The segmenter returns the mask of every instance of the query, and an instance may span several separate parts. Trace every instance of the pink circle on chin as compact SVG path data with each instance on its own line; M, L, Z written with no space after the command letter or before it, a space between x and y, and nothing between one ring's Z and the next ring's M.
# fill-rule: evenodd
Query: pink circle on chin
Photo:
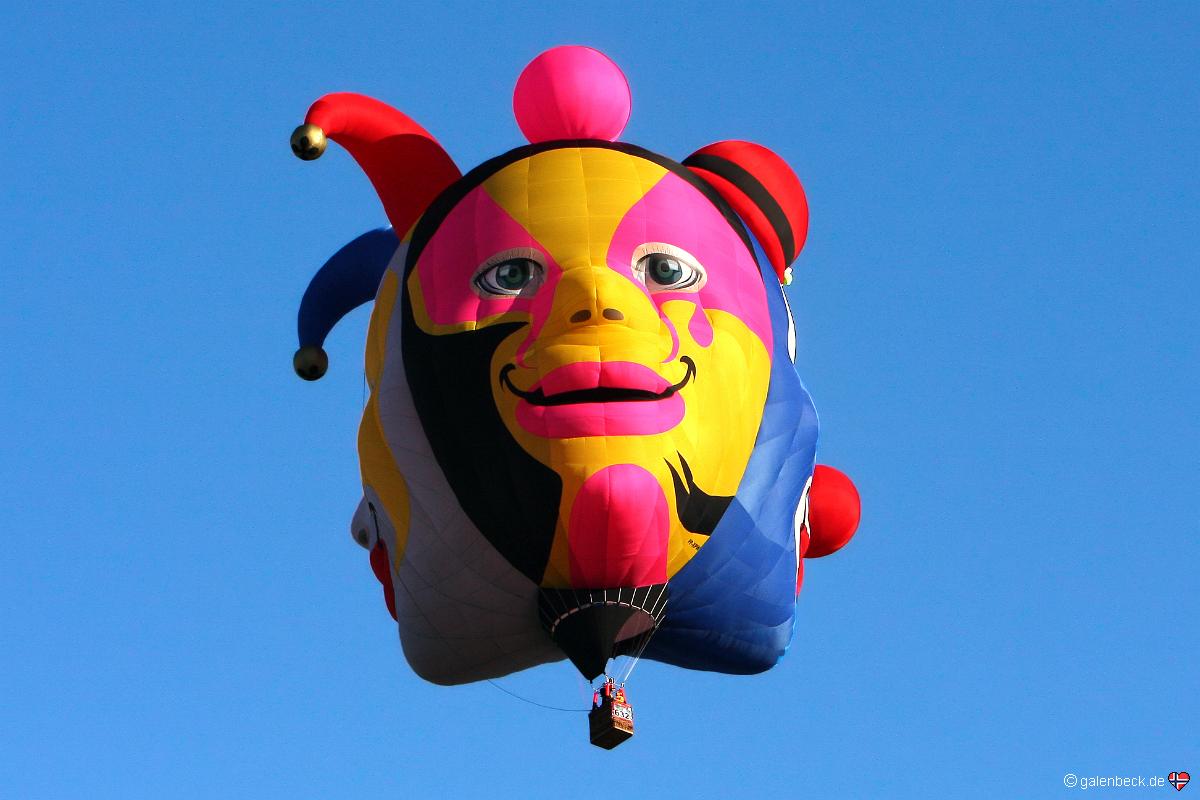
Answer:
M653 474L636 464L614 464L594 473L581 486L573 502L568 530L568 548L571 583L574 588L598 589L643 586L666 582L670 519L667 502L663 489Z
M519 77L514 91L513 106L517 123L528 140L532 143L563 139L585 139L616 140L627 123L631 108L631 96L628 82L618 66L601 52L585 46L561 46L545 51L526 66Z

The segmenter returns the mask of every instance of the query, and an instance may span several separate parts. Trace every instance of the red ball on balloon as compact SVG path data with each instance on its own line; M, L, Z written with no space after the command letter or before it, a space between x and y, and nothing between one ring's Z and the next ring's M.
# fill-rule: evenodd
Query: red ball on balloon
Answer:
M631 97L628 82L619 67L601 52L585 46L561 46L545 51L526 66L517 81L513 101L514 113L520 129L531 143L559 140L588 139L615 141L630 117Z
M828 555L840 549L851 539L858 527L861 516L861 504L858 492L850 478L838 470L824 465L816 465L809 493L809 530L811 538L805 557L814 558Z

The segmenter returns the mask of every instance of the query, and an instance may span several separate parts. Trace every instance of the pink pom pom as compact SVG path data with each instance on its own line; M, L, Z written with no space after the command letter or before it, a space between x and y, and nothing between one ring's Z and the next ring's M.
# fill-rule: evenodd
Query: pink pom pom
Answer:
M631 108L631 97L628 82L618 66L605 55L594 49L582 46L559 46L544 52L526 66L515 85L513 104L515 117L523 133L531 143L562 139L587 139L616 140L627 123Z

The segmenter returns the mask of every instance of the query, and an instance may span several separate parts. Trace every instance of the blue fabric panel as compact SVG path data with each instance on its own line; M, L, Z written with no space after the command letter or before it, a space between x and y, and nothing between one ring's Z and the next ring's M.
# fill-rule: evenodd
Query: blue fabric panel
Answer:
M322 345L326 337L340 319L354 309L374 299L384 272L399 243L391 227L386 227L370 231L358 237L338 250L321 268L312 279L302 299L297 320L299 345Z
M789 358L787 347L787 313L782 289L757 243L756 252L765 282L774 336L774 350L770 385L755 446L738 492L708 542L671 581L666 618L643 656L688 668L739 674L759 673L773 666L788 648L794 626L796 561L793 519L803 488L813 470L819 425L812 401Z

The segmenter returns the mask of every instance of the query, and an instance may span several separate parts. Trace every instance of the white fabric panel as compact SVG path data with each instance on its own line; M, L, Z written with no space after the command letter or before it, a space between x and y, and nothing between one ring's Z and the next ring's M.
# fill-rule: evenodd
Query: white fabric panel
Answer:
M378 533L368 504L370 501L364 496L360 501L350 523L350 531L352 539L358 544L369 551L373 549L378 538ZM380 507L376 498L375 507Z
M795 364L797 341L796 332L794 319L787 295L786 288L782 293L787 314L787 319L788 323L787 330L787 348L790 361Z
M414 407L403 364L401 346L401 303L397 300L389 324L384 368L377 391L380 417L384 435L410 490L411 517L404 556L398 569L392 568L400 639L408 662L421 677L438 684L456 684L497 677L565 657L542 629L537 614L537 586L509 564L479 532L464 513L434 458ZM394 553L396 531L385 517L382 504L367 490L367 499L375 502L383 538ZM400 247L388 267L401 277L407 247Z
M801 559L801 528L810 530L809 525L809 492L812 482L811 474L807 480L794 514L793 527L794 531L796 566L798 570Z

